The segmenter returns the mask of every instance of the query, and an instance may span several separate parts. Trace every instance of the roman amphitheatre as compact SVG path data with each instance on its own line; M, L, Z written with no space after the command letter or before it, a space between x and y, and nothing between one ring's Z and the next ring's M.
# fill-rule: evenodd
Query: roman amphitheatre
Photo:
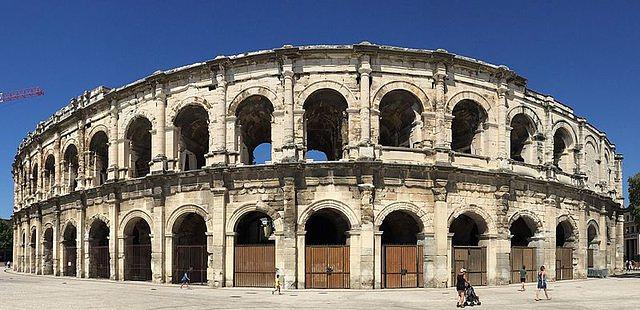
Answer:
M192 281L213 287L270 287L277 272L287 288L389 288L450 286L456 269L467 267L472 285L503 285L518 281L518 270L525 265L533 282L537 266L546 265L552 280L584 278L591 274L618 273L623 269L622 158L606 135L553 97L527 88L527 80L508 68L438 50L400 48L364 43L350 45L292 46L228 56L152 74L120 88L99 87L81 94L38 126L21 142L12 167L14 179L14 269L20 273L174 284L187 269L193 268Z

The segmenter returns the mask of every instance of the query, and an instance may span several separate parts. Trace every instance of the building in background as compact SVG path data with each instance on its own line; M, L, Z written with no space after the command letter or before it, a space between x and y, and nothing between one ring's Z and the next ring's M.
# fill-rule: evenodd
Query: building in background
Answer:
M0 219L0 263L3 263L7 261L12 261L13 239L13 227L12 223L10 219Z
M640 261L640 232L639 230L640 226L638 226L631 212L625 212L624 217L624 241L625 261L628 260Z

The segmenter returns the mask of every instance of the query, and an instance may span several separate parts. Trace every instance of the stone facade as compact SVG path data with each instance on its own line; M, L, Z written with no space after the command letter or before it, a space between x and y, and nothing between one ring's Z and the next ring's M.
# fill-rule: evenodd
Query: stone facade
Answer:
M158 73L117 89L99 87L76 98L29 134L20 146L14 164L14 269L23 272L90 277L94 223L101 222L108 227L109 279L125 280L127 252L134 222L144 221L148 225L151 250L151 279L155 282L171 282L176 227L188 213L200 216L206 224L207 282L214 287L234 285L234 249L238 220L255 210L267 215L275 232L275 265L288 287L305 288L305 225L317 212L331 210L345 219L350 261L349 288L382 288L382 245L385 217L397 210L411 216L418 228L417 243L423 246L424 285L428 287L451 285L452 248L457 242L452 224L463 215L474 220L479 245L486 249L486 283L497 285L510 283L511 225L523 218L533 235L526 240L535 248L538 265L545 264L554 279L558 230L561 226L573 251L573 277L587 277L587 248L595 250L593 268L608 269L611 274L623 269L622 157L605 135L554 98L526 89L526 80L504 66L497 66L438 50L418 50L374 45L364 42L357 45L285 47L226 57ZM270 160L254 166L253 150L266 142L270 147ZM64 268L69 249L76 252L75 272ZM310 160L306 154L313 150L326 154L327 161Z

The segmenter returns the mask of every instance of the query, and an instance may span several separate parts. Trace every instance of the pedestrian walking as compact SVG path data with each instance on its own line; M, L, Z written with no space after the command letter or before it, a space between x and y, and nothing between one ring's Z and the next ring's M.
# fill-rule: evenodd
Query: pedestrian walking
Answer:
M540 271L538 272L537 281L537 287L535 300L537 301L541 300L539 298L539 292L543 289L547 300L551 299L548 294L547 289L547 278L545 269L544 265L540 267Z
M280 276L281 275L277 274L275 279L274 282L274 290L272 291L272 295L273 294L277 291L279 295L282 295L281 290L281 285Z
M524 265L523 264L519 272L520 277L521 287L520 291L525 291L526 273L526 269Z
M459 308L463 308L465 303L465 291L468 285L468 280L465 268L461 268L456 278L456 288L458 295L458 300L457 307Z
M183 275L181 279L181 284L180 289L181 289L185 286L188 288L186 289L190 289L190 273L192 272L193 268L194 267L190 267Z

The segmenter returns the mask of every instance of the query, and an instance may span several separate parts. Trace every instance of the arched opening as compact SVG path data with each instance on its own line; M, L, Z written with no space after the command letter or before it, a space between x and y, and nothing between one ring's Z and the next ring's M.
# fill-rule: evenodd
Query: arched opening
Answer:
M466 268L469 280L472 285L487 285L487 255L486 246L483 239L481 242L481 236L487 232L486 222L478 215L474 213L466 213L458 216L450 223L449 232L453 234L451 239L452 249L452 260L451 283L454 283L456 274L461 268Z
M275 239L273 223L271 217L264 213L259 211L253 211L244 215L239 219L235 229L236 236L235 240L234 257L234 286L239 287L272 287L275 274Z
M576 239L574 228L568 220L562 220L556 227L556 280L564 280L573 278L573 268L574 246Z
M346 217L340 212L336 210L328 208L324 208L314 213L305 223L305 241L306 245L305 250L305 288L349 288L350 284L349 279L350 266L349 253L349 238L348 233L350 229L350 224Z
M590 141L585 144L584 151L585 165L584 169L587 177L587 183L586 181L587 188L595 191L597 185L599 181L599 163L600 161L598 157L595 145Z
M532 119L527 115L523 113L515 115L511 121L510 142L510 158L516 161L528 163L533 163L535 156L535 146L533 138L536 131L535 125Z
M44 185L46 190L49 194L50 195L54 194L55 176L55 159L54 155L51 154L46 157L44 171L44 180L45 184Z
M401 147L413 147L422 141L420 138L422 107L420 100L413 94L405 90L394 90L385 94L380 103L379 132L380 130L379 142L382 146Z
M38 187L38 179L39 175L38 164L34 164L32 169L31 178L31 183L32 193L35 194L39 192Z
M209 132L208 128L209 124L208 113L205 108L199 105L188 105L180 110L174 121L174 125L178 131L179 138L177 142L180 170L185 171L201 169L206 163L205 156L209 151Z
M306 99L303 106L304 111L304 122L306 146L307 151L317 150L325 154L327 160L331 161L340 160L343 156L344 148L348 142L348 116L346 112L348 105L345 98L337 91L329 89L322 89L314 92Z
M143 218L136 218L129 221L126 226L124 231L125 243L125 260L124 280L141 281L149 281L152 279L151 266L151 230L149 225Z
M599 248L599 240L597 240L598 234L598 230L596 224L592 222L588 225L587 234L587 268L594 268L595 266L594 262L596 253Z
M90 227L89 236L89 260L90 264L89 269L89 278L110 278L110 264L109 241L109 228L103 220L94 220Z
M240 161L245 164L256 164L256 148L260 145L264 146L262 152L268 153L270 158L272 137L271 136L273 113L274 109L272 104L266 97L258 95L253 95L243 100L238 106L236 113L236 129L240 154ZM269 148L266 149L267 144Z
M108 139L107 134L103 131L99 131L95 134L94 134L90 142L89 149L90 153L89 164L90 173L92 177L92 183L95 187L104 184L107 178L108 158Z
M77 181L79 165L78 158L78 150L74 144L68 146L64 154L64 161L63 165L66 170L63 175L65 184L67 188L67 193L75 191L77 187L78 183Z
M261 144L260 144L254 149L253 154L254 160L254 164L264 164L271 161L271 143L263 143Z
M45 229L44 235L43 246L43 271L42 271L44 275L53 275L53 228L50 227Z
M453 151L458 152L479 155L483 153L482 137L484 130L484 125L488 117L486 110L479 104L469 99L465 99L456 104L452 112L454 117L452 121L452 143L451 147Z
M77 256L77 231L75 226L71 224L68 224L64 231L63 236L63 275L75 277L76 276Z
M573 154L569 151L572 146L572 138L570 134L567 129L561 127L557 129L554 135L553 160L553 164L560 170L565 172L572 173L574 168L573 161Z
M180 283L182 276L185 272L189 271L191 283L207 284L207 278L208 255L207 248L207 229L205 221L203 217L196 213L186 213L179 217L173 227L173 254L172 283Z
M381 241L382 245L383 277L383 287L388 288L424 287L423 274L423 246L418 237L422 231L421 227L412 214L404 211L393 211L386 216L380 227L382 234Z
M532 239L536 232L536 225L530 218L521 216L513 222L510 227L511 241L511 252L510 256L511 264L511 283L520 283L520 271L523 267L526 272L525 281L528 282L532 282L536 281L537 269L537 250L538 252L536 241Z
M36 264L37 266L36 259L36 250L37 236L36 238L37 233L35 227L31 232L29 247L30 245L30 272L32 273L36 273Z
M151 151L151 136L152 124L146 117L136 117L130 124L126 132L125 152L129 170L130 177L143 177L150 173Z

